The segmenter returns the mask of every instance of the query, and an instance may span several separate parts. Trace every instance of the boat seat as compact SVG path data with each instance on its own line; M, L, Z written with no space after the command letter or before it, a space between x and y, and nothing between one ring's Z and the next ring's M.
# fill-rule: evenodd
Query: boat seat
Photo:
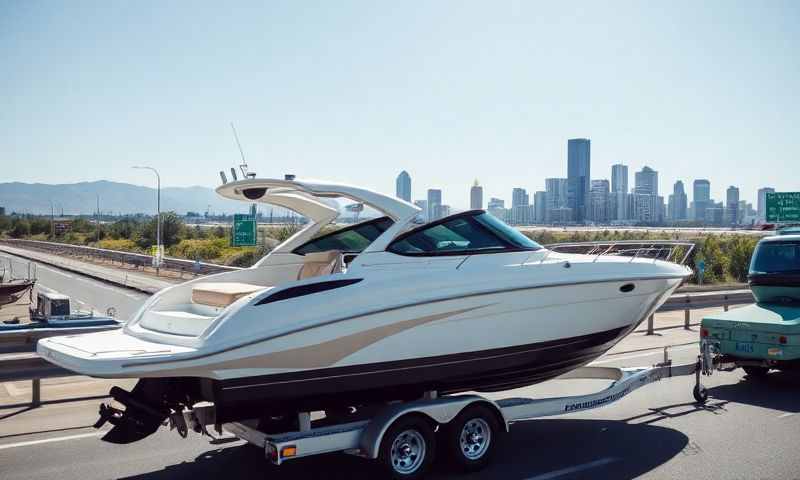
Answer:
M199 304L223 308L228 306L243 297L252 293L269 288L264 286L244 283L230 282L202 282L194 285L192 289L192 302Z
M304 255L304 262L298 274L298 280L339 272L342 270L342 255L340 251L336 250L330 250L326 251L308 253Z

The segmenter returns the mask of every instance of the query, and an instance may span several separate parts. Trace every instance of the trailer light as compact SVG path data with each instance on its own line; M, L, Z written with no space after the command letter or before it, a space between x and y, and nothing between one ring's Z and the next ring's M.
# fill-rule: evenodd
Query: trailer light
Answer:
M787 337L785 336L780 336L779 339L779 343L782 344L786 344L787 342Z
M701 329L701 338L707 338L709 335L709 331L706 329Z
M290 446L286 446L281 449L281 458L286 458L295 457L297 454L297 447L293 445L288 445Z
M771 356L781 356L784 354L783 353L782 349L778 348L769 348L768 351L768 355Z

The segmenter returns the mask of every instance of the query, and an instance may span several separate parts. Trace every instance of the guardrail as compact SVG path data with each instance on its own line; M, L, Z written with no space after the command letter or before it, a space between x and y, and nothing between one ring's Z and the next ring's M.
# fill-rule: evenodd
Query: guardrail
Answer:
M110 261L142 268L151 265L153 257L149 255L84 246L52 242L18 239L0 239L0 244L5 244L9 246L34 250L57 255L80 256L99 258ZM193 273L203 275L235 270L240 268L228 266L169 257L164 257L160 268L173 271Z
M41 402L41 379L76 375L75 373L56 366L31 352L0 358L0 383L8 381L31 380L33 388L31 406L38 406ZM739 304L752 303L754 299L749 289L723 292L702 292L673 295L659 308L658 312L663 312L685 310L685 316L684 329L690 329L690 310L695 309L721 306L727 311L730 306ZM6 335L0 334L0 353L4 344L6 348L15 343L35 350L35 342L39 339L47 336L85 333L90 330L97 331L108 327L85 327L70 329L39 329L35 332L31 331L16 331ZM647 335L654 335L654 314L648 318Z

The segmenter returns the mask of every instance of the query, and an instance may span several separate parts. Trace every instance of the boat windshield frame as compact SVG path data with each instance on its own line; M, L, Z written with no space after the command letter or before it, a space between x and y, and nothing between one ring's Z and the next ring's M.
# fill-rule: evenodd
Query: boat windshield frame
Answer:
M385 250L390 253L403 256L420 257L455 256L502 253L517 252L531 252L543 249L541 245L525 237L526 241L521 241L510 231L512 227L508 226L509 230L498 228L497 223L505 224L498 219L493 218L488 221L482 221L485 216L491 216L486 211L479 209L457 213L419 226L403 233L394 238L387 246ZM399 250L396 246L408 238L426 230L451 222L461 218L468 219L471 225L486 234L496 239L499 246L495 248L471 248L435 251L408 252Z

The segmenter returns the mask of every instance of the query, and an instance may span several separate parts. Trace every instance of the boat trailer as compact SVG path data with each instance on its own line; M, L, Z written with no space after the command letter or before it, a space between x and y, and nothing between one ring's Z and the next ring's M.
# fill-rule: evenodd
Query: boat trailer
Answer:
M708 392L701 382L701 376L712 374L714 370L724 369L714 341L702 338L697 360L691 363L675 365L669 357L668 347L664 347L664 361L651 366L626 368L587 366L562 375L559 379L596 379L613 381L604 389L591 394L548 398L510 398L495 400L475 394L437 396L436 392L427 392L423 398L414 401L390 403L379 408L373 415L353 421L337 422L312 421L312 412L299 412L295 430L281 433L268 433L259 429L259 419L220 424L216 422L214 405L199 406L170 416L166 423L185 437L190 430L213 437L206 428L213 426L218 435L225 431L264 450L266 458L275 465L294 459L332 452L342 452L380 461L393 478L420 478L432 461L432 452L444 447L453 465L463 471L475 471L488 463L496 438L507 432L514 423L544 417L589 410L612 404L638 389L667 378L695 375L693 395L698 404L704 404L708 398ZM440 447L433 448L434 441L440 443Z

